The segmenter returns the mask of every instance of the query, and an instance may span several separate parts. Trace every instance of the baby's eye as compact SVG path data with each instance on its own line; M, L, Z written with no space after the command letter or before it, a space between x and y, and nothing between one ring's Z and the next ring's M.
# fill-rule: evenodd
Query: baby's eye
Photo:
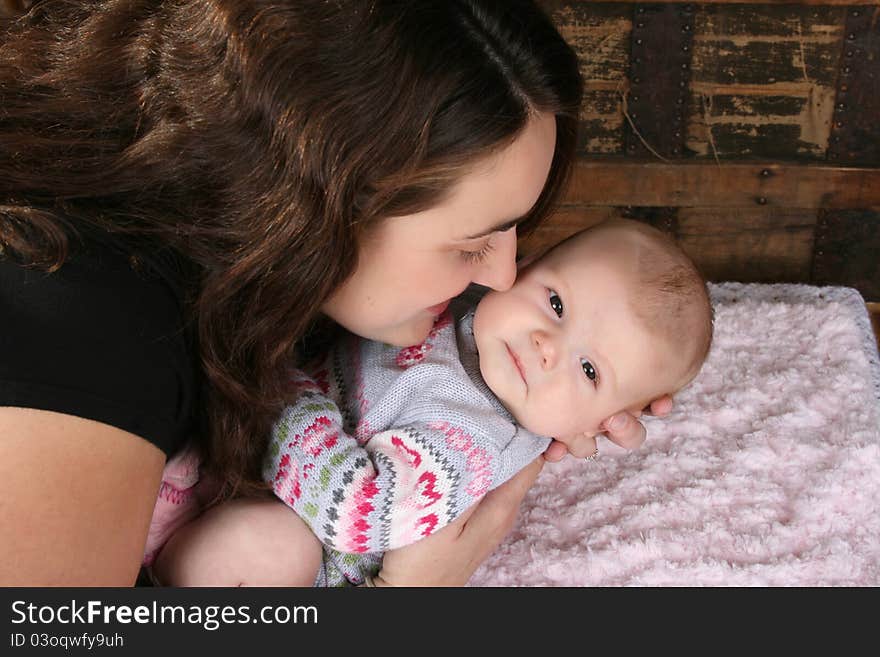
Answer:
M581 361L581 365L585 375L586 375L589 380L595 383L598 377L597 371L596 370L590 361L582 358Z
M549 296L549 300L550 304L557 316L561 318L563 315L563 304L561 299L558 294L554 290L550 290Z

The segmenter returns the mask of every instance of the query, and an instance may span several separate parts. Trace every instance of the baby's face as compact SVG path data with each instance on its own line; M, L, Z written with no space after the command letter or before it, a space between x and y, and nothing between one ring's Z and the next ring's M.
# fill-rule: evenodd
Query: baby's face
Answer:
M645 330L628 306L628 289L633 277L619 265L612 250L568 243L522 271L510 291L488 293L476 308L474 332L480 359L481 372L487 384L522 426L536 433L566 442L584 433L592 435L601 431L600 423L621 410L635 411L662 394L673 392L685 374L686 367L664 342Z

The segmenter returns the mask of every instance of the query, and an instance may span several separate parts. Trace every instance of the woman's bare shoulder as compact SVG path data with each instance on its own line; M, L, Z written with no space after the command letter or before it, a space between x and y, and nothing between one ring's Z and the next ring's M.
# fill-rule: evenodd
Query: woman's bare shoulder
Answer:
M2 407L0 411L0 521L4 538L0 543L0 585L119 586L132 585L136 577L165 459L160 449L138 436L106 424L61 413L26 408Z

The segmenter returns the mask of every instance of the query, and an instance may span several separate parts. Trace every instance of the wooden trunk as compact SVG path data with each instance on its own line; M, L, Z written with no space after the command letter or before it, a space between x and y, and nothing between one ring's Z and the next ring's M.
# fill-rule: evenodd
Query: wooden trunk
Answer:
M866 2L736 3L721 1L694 3L589 2L574 0L541 0L579 56L585 81L578 165L563 206L547 224L520 242L523 255L610 216L628 216L648 221L672 233L711 279L847 285L858 288L868 301L880 301L880 1Z

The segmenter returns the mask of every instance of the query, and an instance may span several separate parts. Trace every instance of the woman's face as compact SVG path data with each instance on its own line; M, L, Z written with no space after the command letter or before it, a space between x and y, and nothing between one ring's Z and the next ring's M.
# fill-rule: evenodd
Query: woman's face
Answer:
M502 291L512 287L516 273L516 223L527 214L540 196L548 176L554 152L556 133L555 116L541 113L531 119L522 133L506 148L480 162L454 186L450 195L438 205L422 212L387 219L379 223L363 241L355 273L324 303L323 312L346 329L360 336L398 346L407 346L420 343L427 337L436 317L444 311L450 299L458 295L472 282Z

